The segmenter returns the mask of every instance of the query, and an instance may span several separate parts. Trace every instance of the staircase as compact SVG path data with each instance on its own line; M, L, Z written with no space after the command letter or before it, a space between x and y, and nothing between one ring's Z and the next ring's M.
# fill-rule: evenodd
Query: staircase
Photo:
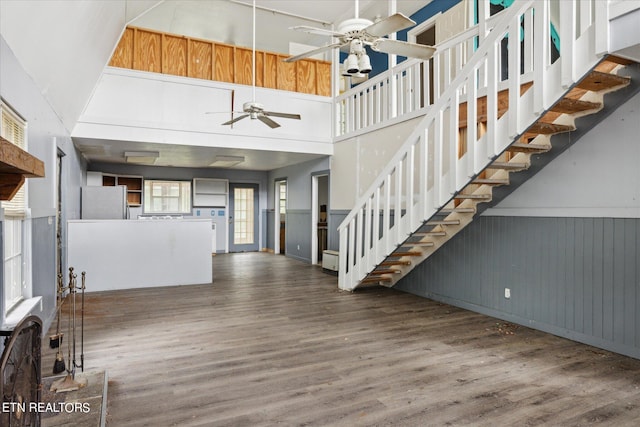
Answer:
M549 1L523 1L514 3L479 43L474 53L427 112L412 134L339 227L340 245L339 288L349 291L364 285L392 286L470 223L494 198L495 193L507 194L514 181L521 183L528 176L533 158L539 165L546 156L553 159L552 144L555 135L576 131L577 118L597 113L603 108L604 94L621 89L630 84L630 78L618 76L616 72L631 62L598 52L598 35L607 30L606 23L595 19L603 2L560 2L561 41L560 58L552 63L549 53ZM499 68L505 53L500 51L501 41L509 34L521 34L521 43L509 43L507 67ZM586 19L592 6L596 8L593 21ZM505 71L512 77L504 80ZM540 34L530 39L527 34Z

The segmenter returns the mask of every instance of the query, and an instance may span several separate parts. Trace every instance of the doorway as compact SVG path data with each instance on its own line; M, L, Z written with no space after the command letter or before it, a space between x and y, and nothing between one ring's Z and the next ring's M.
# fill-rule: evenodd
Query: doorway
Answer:
M229 190L230 194L229 201L229 252L250 252L259 250L259 220L258 184L229 184Z
M275 181L274 219L274 253L284 255L286 252L286 224L287 194L287 181L283 179Z
M323 172L312 176L312 228L311 232L312 239L311 258L312 264L319 264L322 260L322 255L324 250L328 249L328 235L329 225L328 216L329 194L329 176L327 172Z
M439 13L421 24L415 27L410 31L408 33L408 40L411 42L431 46L435 46L437 42L436 39L436 22L441 13ZM420 87L421 92L420 97L421 103L420 108L425 107L425 102L428 101L428 105L433 104L435 100L434 91L434 83L432 78L434 70L434 60L432 58L427 61L427 70L424 69L425 63L421 64L420 79L424 82L425 72L428 72L429 77L428 82L428 99L425 99L425 94L424 92L426 88L422 85Z

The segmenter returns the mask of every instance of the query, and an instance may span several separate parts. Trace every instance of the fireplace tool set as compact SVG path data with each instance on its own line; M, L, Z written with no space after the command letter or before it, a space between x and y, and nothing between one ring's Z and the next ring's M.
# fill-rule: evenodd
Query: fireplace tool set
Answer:
M64 378L54 382L50 390L59 392L76 390L86 385L86 378L76 380L76 369L78 368L84 373L84 297L86 286L86 272L81 272L81 288L77 287L77 276L74 272L74 267L69 267L69 285L65 287L63 281L62 274L58 274L57 305L57 326L55 335L50 336L50 348L58 348L53 369L53 374L59 374L66 370L67 374ZM62 348L63 334L60 329L60 319L62 315L62 304L64 300L64 295L67 290L68 320L68 336L67 341L68 359L67 357L68 365L65 364ZM76 335L77 327L77 299L78 288L81 292L80 303L80 359L79 364L76 357L77 354L76 349L77 339Z

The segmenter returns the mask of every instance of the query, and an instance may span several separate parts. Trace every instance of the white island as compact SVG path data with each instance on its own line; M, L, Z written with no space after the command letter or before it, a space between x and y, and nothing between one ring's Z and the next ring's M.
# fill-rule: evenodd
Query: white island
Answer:
M73 267L78 277L78 287L82 271L86 272L86 292L136 288L211 283L213 279L212 274L212 228L210 220L200 219L169 219L167 220L76 220L68 221L68 267ZM69 280L65 276L65 284Z

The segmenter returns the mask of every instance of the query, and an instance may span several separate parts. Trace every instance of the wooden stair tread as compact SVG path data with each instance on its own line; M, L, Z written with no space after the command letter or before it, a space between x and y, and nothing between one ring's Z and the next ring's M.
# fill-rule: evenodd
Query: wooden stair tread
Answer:
M426 223L426 224L430 226L441 225L458 225L460 224L460 220L431 220Z
M422 254L422 252L414 251L395 251L397 252L393 252L388 256L391 257L395 257L414 256L421 256Z
M541 153L549 151L551 148L551 146L547 145L516 142L508 147L507 151L513 152L536 153Z
M488 166L487 165L487 169L495 169L514 170L518 170L527 169L528 167L529 166L525 163L517 162L494 162Z
M596 92L620 86L624 86L630 84L630 78L604 72L596 71L592 71L575 86L578 88Z
M595 110L601 108L601 103L592 102L575 99L567 98L563 98L552 106L549 110L557 113L574 114L586 111Z
M400 274L401 272L401 270L393 269L376 269L369 273L369 275L375 275L394 274Z
M437 236L435 237L442 236L446 236L446 232L442 231L419 231L415 233L412 235L417 236Z
M414 242L407 242L402 244L401 246L406 247L431 247L435 245L435 244L436 243L427 241L424 242L418 241Z
M368 283L391 282L391 280L390 278L382 277L367 277L360 281L361 284Z
M443 208L437 213L447 213L445 214L454 213L475 213L476 209L471 207L467 208L468 207L457 207L455 208Z
M542 134L545 135L551 135L560 133L569 132L575 130L573 126L558 124L544 122L538 121L526 130L524 134L529 136Z
M411 261L399 260L387 260L380 263L379 266L384 266L382 267L391 266L402 265L406 266L411 265Z
M480 178L476 178L472 183L472 184L485 185L509 185L509 179L502 179Z
M412 235L417 236L427 236L438 237L442 237L447 235L448 234L443 231L417 231Z
M633 60L614 55L607 55L602 61L596 69L599 71L603 71L599 68L601 64L611 63L619 65L630 65L636 63Z
M460 193L454 196L455 199L465 199L484 200L489 200L491 199L491 195L487 194L464 194Z

